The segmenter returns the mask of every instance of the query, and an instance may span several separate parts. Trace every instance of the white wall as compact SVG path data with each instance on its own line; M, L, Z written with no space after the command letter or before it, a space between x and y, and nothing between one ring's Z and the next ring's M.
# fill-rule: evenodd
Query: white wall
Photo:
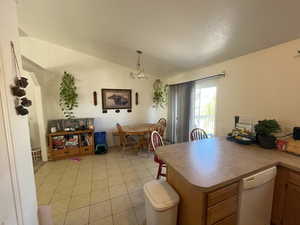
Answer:
M36 88L32 78L30 74L25 73L25 75L28 80L29 84L27 88L26 97L32 101L32 106L28 108L29 112L28 116L28 120L30 133L30 138L31 148L34 149L41 148L39 132L38 120L37 115L36 104L37 104L35 92L35 88Z
M48 79L49 81L48 76L50 72L44 69L26 58L22 57L23 69L31 73L35 78L36 85L40 86L46 86ZM44 122L43 126L47 127L47 118L48 114L47 112L49 111L48 108L51 109L48 104L42 104L42 108L44 120ZM47 88L43 88L42 90L40 87L41 91L41 101L44 102L48 97L48 92Z
M244 116L255 120L260 120L266 118L277 118L286 131L295 126L300 126L300 97L299 93L300 77L300 57L294 57L297 53L300 47L300 39L293 41L289 42L250 54L210 66L203 68L195 69L191 71L173 76L167 79L167 82L171 84L200 78L206 75L218 74L225 70L227 75L219 80L219 86L217 102L216 131L216 135L225 135L232 129L234 122L234 115Z
M59 84L64 71L68 71L74 75L76 79L76 84L78 88L79 100L79 106L74 112L77 117L92 117L96 119L96 130L103 130L107 131L109 136L108 140L110 145L112 145L111 129L115 129L116 122L125 125L146 122L156 122L162 116L161 110L157 110L152 107L152 85L156 78L150 76L148 80L134 80L128 75L132 70L123 66L106 61L69 49L47 42L27 37L21 39L22 54L27 58L33 61L42 67L48 70L47 79L41 87L47 89L47 99L45 103L47 108L47 119L53 119L64 118L58 104L58 98ZM133 106L131 114L124 110L117 114L113 111L109 111L106 115L102 113L101 88L109 88L132 89L132 96ZM98 98L98 106L93 106L93 92L97 90ZM135 92L139 92L139 105L135 106Z
M6 225L37 225L37 206L33 171L30 145L28 124L27 117L17 116L14 107L14 99L11 94L10 87L14 82L15 74L10 46L10 41L14 41L18 58L20 63L19 51L16 10L15 1L9 0L0 0L0 62L2 65L2 70L0 73L0 102L1 106L0 119L1 144L0 153L0 178L1 182L0 187L0 224L2 221ZM16 204L12 204L15 198ZM5 128L5 134L3 131Z
M0 177L1 181L0 188L0 200L1 198L0 207L0 224L4 223L14 225L12 224L17 224L17 219L15 206L16 204L14 198L14 193L15 189L12 181L12 175L10 171L10 167L8 157L8 148L7 139L5 133L6 132L3 121L4 121L4 118L1 99L2 95L1 94L0 103L0 141L1 145L0 158ZM2 81L3 72L0 64L0 78Z

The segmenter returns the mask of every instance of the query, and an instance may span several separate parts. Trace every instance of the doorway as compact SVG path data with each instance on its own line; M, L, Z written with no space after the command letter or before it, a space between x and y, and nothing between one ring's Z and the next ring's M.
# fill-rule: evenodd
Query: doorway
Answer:
M29 111L28 120L30 132L30 139L34 169L36 170L42 165L44 161L48 161L47 149L46 140L46 128L43 109L42 105L43 103L42 99L41 88L35 74L31 72L25 71L25 76L28 80L29 84L27 90L27 94L28 98L32 101L32 106L28 108Z

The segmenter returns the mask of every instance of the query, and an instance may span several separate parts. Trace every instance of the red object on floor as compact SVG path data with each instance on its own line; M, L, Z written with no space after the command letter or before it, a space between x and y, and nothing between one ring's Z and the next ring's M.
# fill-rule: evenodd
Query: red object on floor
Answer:
M162 169L167 166L166 165L162 160L159 159L155 152L157 148L157 147L164 146L164 144L162 138L158 132L157 131L153 131L151 134L151 150L153 150L154 154L154 161L159 164L159 166L156 179L159 179L161 175L162 176L166 177L166 174L162 173Z
M79 162L83 159L79 158L72 158L70 159L76 162Z

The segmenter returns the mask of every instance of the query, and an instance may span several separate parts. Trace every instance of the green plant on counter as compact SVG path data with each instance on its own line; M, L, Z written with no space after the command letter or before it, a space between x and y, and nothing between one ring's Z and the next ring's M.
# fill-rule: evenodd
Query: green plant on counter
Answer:
M157 108L161 107L163 109L167 102L167 90L168 86L167 85L163 85L163 83L159 79L155 81L153 85L153 99L154 107Z
M65 117L69 119L74 118L74 114L73 112L74 108L78 107L78 98L77 89L75 83L75 79L73 75L67 72L64 72L64 74L62 78L62 82L60 84L60 90L59 94L60 98L59 100L59 104L63 112Z
M266 136L271 136L275 133L279 132L281 129L279 123L275 120L261 120L263 121L258 121L258 124L255 125L255 131L257 135Z

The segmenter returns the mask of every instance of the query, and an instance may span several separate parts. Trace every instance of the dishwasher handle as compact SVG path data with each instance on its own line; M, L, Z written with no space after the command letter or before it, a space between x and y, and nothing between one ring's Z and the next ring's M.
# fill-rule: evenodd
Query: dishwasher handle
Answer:
M261 186L262 185L272 180L276 175L277 170L276 167L273 167L268 169L253 175L242 179L242 188L243 190L250 189Z

